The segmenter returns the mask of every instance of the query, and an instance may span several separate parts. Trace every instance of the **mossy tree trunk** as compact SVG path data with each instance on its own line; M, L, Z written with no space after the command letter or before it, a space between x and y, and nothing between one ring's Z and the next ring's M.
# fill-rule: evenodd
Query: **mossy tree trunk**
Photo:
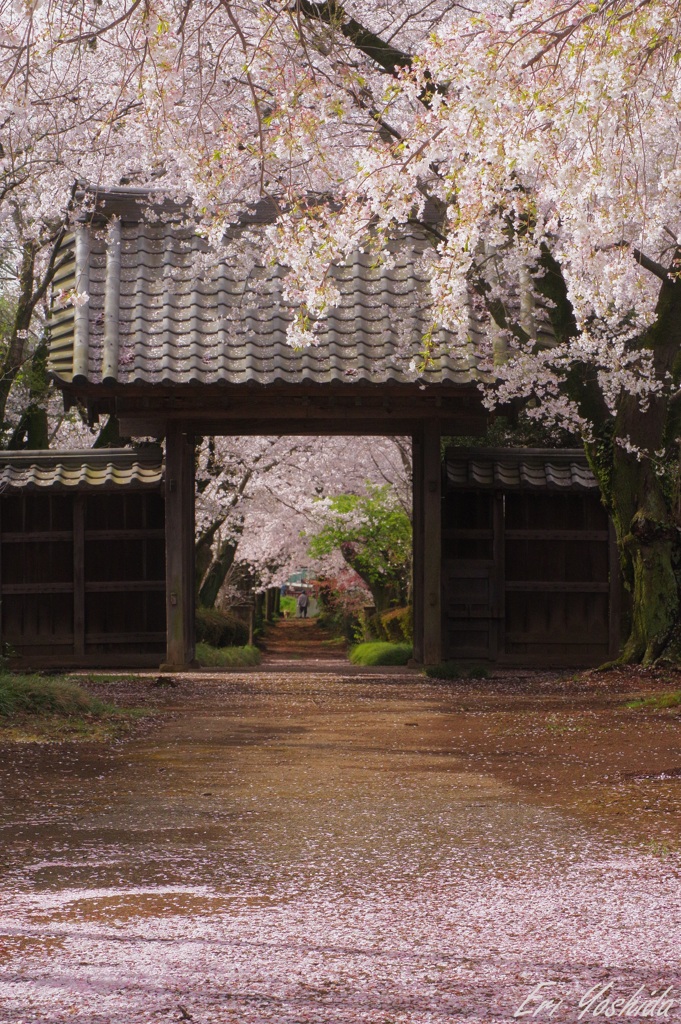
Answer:
M681 658L681 539L679 511L679 438L681 431L681 407L676 395L681 367L681 282L669 279L661 284L655 324L640 338L640 346L652 351L657 379L669 381L671 386L652 398L647 409L642 411L638 397L622 393L614 419L601 421L602 435L598 442L587 446L587 452L615 527L625 585L632 595L632 615L630 633L621 652L621 661L650 664L661 658L677 661Z
M592 425L593 437L584 447L615 529L624 584L631 596L631 628L620 655L620 662L650 664L659 659L681 662L681 517L680 494L681 396L681 282L677 270L680 252L675 253L669 270L639 254L640 263L660 280L655 323L630 345L651 353L655 377L663 385L643 409L639 397L622 389L614 413L608 408L593 366L574 364L566 382L566 392L577 404L581 415ZM562 270L548 250L544 249L534 287L546 299L556 341L569 344L579 333Z

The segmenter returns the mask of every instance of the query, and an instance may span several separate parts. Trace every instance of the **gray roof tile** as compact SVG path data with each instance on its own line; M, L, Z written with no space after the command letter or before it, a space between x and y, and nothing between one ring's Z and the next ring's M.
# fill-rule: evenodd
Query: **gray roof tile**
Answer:
M499 449L464 449L450 448L446 456L446 487L451 490L469 489L587 491L598 490L598 484L589 468L584 452L579 450Z
M120 487L138 489L160 489L163 477L163 459L160 447L150 445L142 449L90 449L79 451L31 451L3 452L0 461L0 494L21 490L45 491L50 490L71 492L77 490L116 490Z
M345 264L331 269L342 298L320 326L318 345L297 351L286 342L286 330L293 313L282 300L284 268L264 265L257 244L243 240L244 227L234 227L228 250L214 267L197 264L193 254L205 249L202 239L176 219L148 222L130 210L130 196L120 226L120 284L103 224L81 225L76 232L88 234L80 248L70 240L76 265L87 251L88 302L86 323L73 327L74 351L70 366L63 338L59 355L52 354L52 369L59 378L101 382L106 376L121 384L216 383L236 384L285 382L340 383L469 383L478 376L472 345L456 346L450 336L441 331L431 361L421 367L424 334L431 323L427 268L420 263L431 244L418 228L393 243L395 264L376 266L373 254L355 252ZM105 333L107 302L117 326L117 353ZM237 249L250 244L251 270L237 258ZM116 213L116 198L109 198L107 214ZM83 270L79 264L72 269L76 282ZM105 374L106 359L115 369ZM471 320L471 338L479 329Z

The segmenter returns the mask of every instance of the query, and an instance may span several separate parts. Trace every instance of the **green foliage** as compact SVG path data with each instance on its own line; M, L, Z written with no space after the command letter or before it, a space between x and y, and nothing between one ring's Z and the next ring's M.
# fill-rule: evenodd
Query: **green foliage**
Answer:
M369 642L360 644L351 650L349 655L350 661L354 664L366 666L391 665L406 665L413 655L413 650L411 644L395 644L387 642Z
M320 626L336 636L343 638L347 641L356 643L365 638L363 633L364 609L368 599L365 586L352 569L348 568L343 570L335 577L317 577L315 593L319 608L317 621Z
M484 679L488 677L488 670L485 666L479 665L472 665L461 662L453 661L447 661L434 666L430 666L425 669L425 673L428 677L438 679Z
M410 576L412 541L411 522L389 485L377 486L368 483L365 495L341 494L328 500L328 520L316 534L309 538L309 553L314 558L321 558L337 550L367 585L371 591L377 610L382 611L393 602L403 603L407 593Z
M250 646L227 647L217 648L205 643L198 643L196 647L196 659L201 667L244 667L258 665L261 659L260 651L256 647Z
M215 648L243 646L248 643L249 631L247 624L236 616L213 609L199 606L196 610L195 620L197 641L204 643Z
M109 705L91 696L78 685L57 679L47 679L38 675L19 675L3 672L0 676L0 717L23 715L57 714L62 716L99 715L109 710Z
M679 707L681 706L681 690L655 694L642 698L627 702L626 707L639 710L662 710Z
M386 639L391 642L396 643L411 643L413 636L413 611L411 606L392 609L380 616L380 620Z
M283 616L285 612L288 613L288 617L292 618L296 616L297 612L297 599L292 595L283 595L280 599L280 612Z

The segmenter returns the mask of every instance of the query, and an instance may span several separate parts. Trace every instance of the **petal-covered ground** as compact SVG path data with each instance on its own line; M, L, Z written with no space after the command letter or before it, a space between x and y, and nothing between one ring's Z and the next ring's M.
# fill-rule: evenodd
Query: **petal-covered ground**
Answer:
M648 836L603 828L597 817L573 813L531 781L522 787L471 754L471 735L461 729L461 703L475 720L494 697L475 700L411 675L346 675L324 672L187 678L173 694L173 715L150 734L109 746L95 744L4 747L2 765L0 920L0 1021L141 1024L152 1021L413 1024L437 1024L451 1020L512 1021L517 1011L534 1020L575 1021L608 1018L681 1020L681 895L678 857L648 840L669 826L655 820ZM546 754L547 780L559 769ZM512 698L497 697L507 717ZM514 739L506 717L501 735ZM557 717L555 699L545 715Z

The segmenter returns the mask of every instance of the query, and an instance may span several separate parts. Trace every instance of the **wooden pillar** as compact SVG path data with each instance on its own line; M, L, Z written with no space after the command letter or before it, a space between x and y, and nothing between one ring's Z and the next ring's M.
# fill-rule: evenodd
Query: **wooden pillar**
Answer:
M414 612L414 660L425 665L436 664L442 660L441 559L441 477L440 432L438 423L426 423L419 434L413 438L414 590L413 596Z
M423 504L422 500L423 486L423 438L422 433L412 435L412 528L413 532L412 571L413 642L413 657L416 664L423 664L423 620L424 616L423 585Z
M424 486L423 492L424 570L424 640L423 660L426 665L439 663L442 659L441 563L441 477L440 432L438 423L426 423L424 431L423 466Z
M493 560L494 564L493 577L491 584L491 604L490 611L491 619L489 631L489 657L495 661L505 653L505 499L503 493L497 491L493 498Z
M165 494L166 606L167 634L166 663L161 667L166 670L176 670L192 667L194 663L194 618L195 610L194 581L194 462L193 439L182 432L181 424L169 424L166 437Z
M84 494L75 494L73 500L73 636L74 640L73 653L78 658L82 658L85 653L85 561L84 554L85 502L86 498Z
M614 660L620 655L621 639L622 593L622 580L620 562L615 530L612 521L608 520L609 584L609 659Z

